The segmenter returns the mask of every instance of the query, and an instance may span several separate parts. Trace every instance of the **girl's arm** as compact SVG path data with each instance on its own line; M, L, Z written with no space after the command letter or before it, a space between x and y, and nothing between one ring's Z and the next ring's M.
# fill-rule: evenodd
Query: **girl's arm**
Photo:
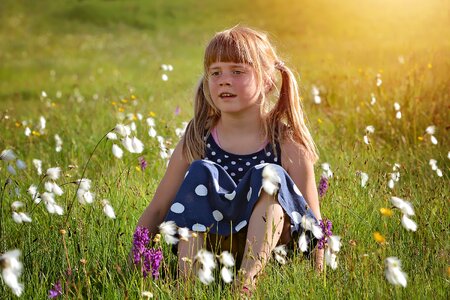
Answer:
M146 227L152 235L157 233L159 224L162 223L183 180L186 172L189 166L189 164L182 154L182 141L180 141L176 147L172 155L164 176L156 190L154 197L141 216L136 226Z
M317 189L315 179L313 163L308 157L304 148L304 147L298 145L291 141L286 141L281 145L282 159L282 166L288 173L302 193L308 205L311 209L317 219L321 220L321 216Z

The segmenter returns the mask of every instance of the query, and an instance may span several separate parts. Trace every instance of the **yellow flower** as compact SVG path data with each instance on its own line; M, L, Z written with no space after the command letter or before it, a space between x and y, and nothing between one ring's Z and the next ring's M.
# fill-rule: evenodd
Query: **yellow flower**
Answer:
M114 101L113 101L110 103L114 106L116 106L118 104Z
M51 105L52 107L56 107L56 103L54 102L52 102Z
M379 243L381 244L385 243L386 240L385 239L379 232L374 232L373 235L374 239Z
M131 95L131 99L134 100L136 99L136 96L135 95Z
M160 234L156 234L153 240L155 242L159 242L160 241L161 235Z
M38 131L34 131L33 129L32 134L32 135L36 136L40 136L41 135Z
M141 170L139 166L137 166L135 167L138 172L141 172Z
M421 136L419 136L417 137L419 141L423 141L424 138Z
M427 66L429 70L430 69L432 68L432 64L430 63L429 62Z
M319 117L317 120L319 124L322 124L323 122Z
M380 213L384 216L389 217L393 215L393 211L391 209L387 208L380 208Z
M120 112L124 112L125 109L123 107L119 107L118 110Z
M17 127L21 127L21 123L17 122L15 122L15 126Z
M151 117L155 117L157 115L152 111L150 111L149 114Z
M123 103L127 103L128 101L128 100L124 98L125 99L121 99L122 104Z

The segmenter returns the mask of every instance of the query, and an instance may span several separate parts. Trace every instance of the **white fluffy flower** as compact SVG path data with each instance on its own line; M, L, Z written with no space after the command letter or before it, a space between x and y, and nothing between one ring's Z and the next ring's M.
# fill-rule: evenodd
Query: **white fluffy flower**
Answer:
M203 269L209 269L211 270L215 268L216 267L216 263L214 255L210 252L204 249L200 249L197 253L195 257L195 260L201 264Z
M56 134L54 135L55 143L55 151L57 152L61 152L62 148L62 144L63 144L62 140L58 134Z
M11 288L13 293L17 296L20 297L22 293L24 288L23 284L19 282L19 278L21 275L23 267L22 263L18 260L21 254L21 250L15 249L5 253L0 256L0 266L2 270L1 276L5 284Z
M262 178L263 176L262 182L262 186L265 192L270 195L273 195L277 193L281 180L279 176L272 165L268 164L270 165L265 166L262 173Z
M392 197L391 198L391 203L397 208L401 210L403 214L408 215L413 215L415 214L411 203L400 198L394 196Z
M178 242L178 238L174 237L177 232L177 227L174 221L168 221L166 222L162 222L158 227L165 240L167 244L175 244Z
M389 257L385 259L385 275L388 282L394 285L400 285L404 287L406 287L407 283L406 275L401 269L401 264L400 260L396 257Z
M222 268L220 273L222 278L225 283L231 283L233 280L233 274L231 270L224 266Z
M77 196L79 203L84 205L84 204L88 203L89 204L93 203L94 199L94 195L88 190L86 190L79 188L77 192Z
M118 145L114 144L113 144L112 148L112 152L115 157L121 159L123 155L123 151Z
M327 248L325 251L325 260L327 265L330 266L334 271L337 267L337 258L336 254L332 252L330 248Z
M114 131L121 135L123 137L125 137L131 134L131 130L129 126L121 124L117 124L114 129Z
M437 170L436 168L436 172L439 177L442 177L443 175L442 171L438 168Z
M285 245L279 245L273 249L274 256L276 261L281 264L286 264L287 251Z
M123 139L122 140L122 144L125 148L125 149L131 153L141 153L143 150L143 144L139 139L135 137L131 138L127 136Z
M226 251L223 251L218 257L221 264L225 266L226 267L232 267L235 265L235 261L233 256L230 252Z
M163 81L167 81L168 80L168 76L166 74L162 74L162 76L161 77Z
M214 281L214 277L213 274L212 269L208 268L199 268L198 272L198 276L201 282L207 285Z
M88 191L86 190L90 190L91 186L91 180L86 178L81 178L83 179L79 179L75 182L78 184L79 184L79 188Z
M397 101L396 103L395 101L394 106L395 111L399 111L400 109L401 108L399 103Z
M427 127L425 131L426 131L427 134L431 135L435 134L436 128L434 125L431 125Z
M12 165L8 165L7 167L7 171L11 174L13 175L17 175L17 173L13 166Z
M374 94L372 92L371 96L371 100L370 104L373 105L375 105L376 101L376 98Z
M154 127L155 125L155 120L153 118L149 117L146 119L147 126L148 125L150 127Z
M148 135L153 138L157 136L157 133L155 129L153 128L155 127L150 127L149 132L148 130Z
M107 199L103 199L101 202L101 203L103 207L103 211L109 218L114 219L116 218L114 210Z
M375 131L375 127L372 125L368 125L365 129L367 133L373 134Z
M28 127L26 127L24 133L27 137L30 136L31 132L31 129Z
M38 175L41 175L42 173L42 161L38 159L33 159L32 162L37 171Z
M26 163L20 159L17 159L16 161L16 165L19 170L23 170L26 169Z
M302 252L306 252L308 248L308 244L306 236L305 231L303 231L299 238L298 244L300 249Z
M328 244L331 250L331 251L335 252L339 252L340 250L341 245L340 238L341 240L340 236L333 235L328 237Z
M402 217L401 221L402 225L405 229L409 231L414 231L414 233L417 229L417 224L412 220L407 216L409 215L404 214Z
M108 134L106 136L107 139L112 140L117 140L117 134L113 132L108 132Z
M328 163L322 163L321 166L323 171L322 176L327 177L325 178L329 178L333 177L333 172L331 170L330 164Z
M401 119L402 117L402 115L401 111L397 111L396 114L396 119Z
M301 225L305 230L310 231L312 232L314 236L318 239L320 239L323 237L323 233L321 227L316 224L315 220L305 215L303 215L301 221Z
M29 215L23 212L20 212L18 213L14 211L12 214L13 221L19 224L24 223L22 222L26 222L28 223L32 222L32 219L28 216Z
M369 139L367 135L364 135L363 140L365 144L369 145L370 143Z
M437 161L434 159L430 159L429 164L431 167L433 171L437 170L438 166L437 168Z
M14 201L11 205L12 210L16 211L18 209L24 206L23 202L19 201Z
M188 228L184 227L180 227L179 229L178 227L178 232L180 239L180 240L187 241L188 241L191 236L191 235Z
M55 167L47 169L46 174L50 179L55 181L59 178L61 170L60 167Z
M369 177L367 173L361 172L360 171L361 181L361 186L364 187L365 187L368 181Z
M395 184L394 180L392 179L391 178L388 182L388 187L391 189L393 189Z
M434 145L438 144L438 142L435 136L433 134L432 136L431 134L430 139L433 145L434 143Z

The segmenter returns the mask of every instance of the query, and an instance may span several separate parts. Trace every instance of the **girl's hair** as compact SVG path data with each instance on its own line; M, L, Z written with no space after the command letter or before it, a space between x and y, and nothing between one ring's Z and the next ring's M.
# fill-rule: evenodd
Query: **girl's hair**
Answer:
M204 74L200 80L196 91L194 109L194 117L188 124L183 140L183 154L189 162L202 158L205 152L205 137L220 118L220 112L213 102L208 87L208 67L215 62L231 62L248 64L255 70L257 86L262 100L261 111L265 118L264 131L271 144L275 145L277 140L289 139L304 147L309 158L314 162L318 159L316 147L309 131L306 125L297 83L294 75L288 67L279 59L265 34L246 27L236 26L216 34L206 48L204 58ZM267 96L273 89L278 90L276 83L276 71L281 72L281 84L278 99L272 104Z

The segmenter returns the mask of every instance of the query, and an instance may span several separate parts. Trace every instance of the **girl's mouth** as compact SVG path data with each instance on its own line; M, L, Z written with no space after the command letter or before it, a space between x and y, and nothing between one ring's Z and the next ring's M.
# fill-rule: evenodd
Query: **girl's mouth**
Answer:
M236 95L235 94L223 92L224 93L220 93L219 96L220 98L224 99L228 99L236 97Z

